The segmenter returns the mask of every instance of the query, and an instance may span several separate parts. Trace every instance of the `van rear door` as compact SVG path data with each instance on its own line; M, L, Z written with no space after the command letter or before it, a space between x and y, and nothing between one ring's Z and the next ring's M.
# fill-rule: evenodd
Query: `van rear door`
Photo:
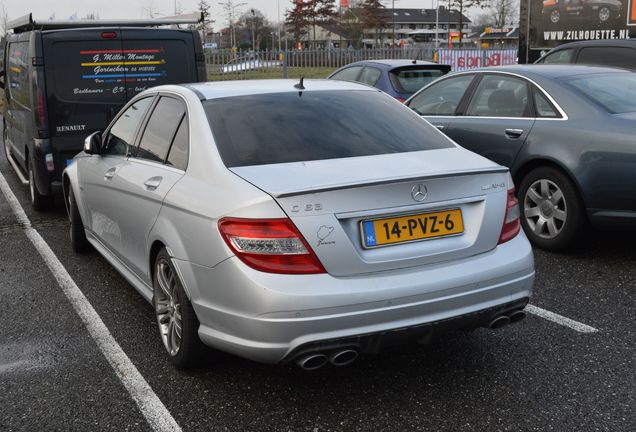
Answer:
M121 33L118 28L79 29L43 32L42 43L43 44L46 96L50 134L55 160L56 172L60 173L72 157L81 150L84 137L95 131L104 130L111 120L126 102L125 71L121 63L122 51Z
M126 95L128 100L147 88L168 84L177 84L194 82L198 81L198 77L195 52L196 48L201 52L201 47L194 47L193 31L165 29L121 28L123 39L122 43L126 66Z

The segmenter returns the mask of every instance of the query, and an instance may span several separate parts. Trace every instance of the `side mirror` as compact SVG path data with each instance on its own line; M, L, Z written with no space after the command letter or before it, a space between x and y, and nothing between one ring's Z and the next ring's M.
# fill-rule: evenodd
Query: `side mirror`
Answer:
M84 152L88 154L98 154L100 153L102 141L101 132L97 131L85 138L84 145Z

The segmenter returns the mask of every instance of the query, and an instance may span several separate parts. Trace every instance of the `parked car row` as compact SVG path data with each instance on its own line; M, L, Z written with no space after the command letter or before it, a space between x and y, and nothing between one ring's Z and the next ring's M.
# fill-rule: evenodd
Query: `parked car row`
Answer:
M534 267L531 246L521 226L536 244L549 249L562 249L576 237L588 219L601 227L636 219L636 187L633 137L636 81L632 72L582 66L544 66L497 68L447 75L449 67L416 61L376 61L349 65L325 80L275 80L186 84L200 79L194 32L115 28L31 31L32 21L8 38L4 150L18 173L28 173L33 207L43 209L52 186L61 187L70 222L70 245L78 253L95 248L153 307L160 339L171 362L182 368L198 362L205 345L261 362L275 363L294 362L306 370L350 364L362 353L372 353L397 343L428 341L442 331L500 327L521 320L533 289ZM87 135L82 152L76 154L78 137ZM175 59L179 70L169 69Z

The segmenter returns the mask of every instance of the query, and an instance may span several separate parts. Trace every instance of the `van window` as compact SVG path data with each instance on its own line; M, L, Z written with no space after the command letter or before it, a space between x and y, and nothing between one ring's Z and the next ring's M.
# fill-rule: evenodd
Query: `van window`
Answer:
M128 32L124 31L123 52L126 64L127 99L130 99L145 89L159 85L187 83L197 81L194 66L194 59L193 48L188 46L185 40L179 39L129 39Z
M8 78L7 83L11 98L23 106L30 106L29 101L30 97L28 73L28 42L14 42L9 45L9 54L7 76Z
M587 47L581 48L577 59L577 63L594 65L598 65L636 69L636 50L625 47L606 47Z
M102 154L111 155L127 155L130 148L134 143L135 134L145 114L154 97L147 97L137 101L126 110L117 120L111 128L104 142Z
M140 142L137 157L140 158L163 163L166 159L173 138L185 111L183 103L176 99L164 96L160 98L149 119Z
M55 41L45 53L45 61L47 72L53 76L47 80L47 85L53 87L46 90L55 95L57 99L66 102L106 103L125 103L123 96L125 92L125 78L123 69L117 56L121 49L121 42L116 40L110 41Z

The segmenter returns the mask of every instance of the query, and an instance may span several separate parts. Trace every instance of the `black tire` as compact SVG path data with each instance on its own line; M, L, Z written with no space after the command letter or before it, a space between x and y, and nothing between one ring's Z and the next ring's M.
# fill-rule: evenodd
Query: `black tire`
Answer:
M84 226L79 211L71 186L69 184L68 201L68 212L70 223L70 240L72 248L76 253L83 253L87 252L92 248L86 237Z
M561 251L571 246L585 222L584 207L574 184L563 172L556 168L548 166L542 166L531 171L521 180L518 194L521 216L521 223L526 234L532 243L540 248L551 251ZM537 186L542 192L547 189L547 199L543 198L546 194L536 194ZM550 219L554 230L549 231ZM542 218L544 223L539 223ZM530 190L532 188L535 193Z
M177 273L172 263L171 258L166 249L162 248L158 254L153 267L153 304L160 338L170 361L178 368L189 368L199 365L204 356L205 348L198 335L199 322L194 310L187 296ZM166 315L170 315L170 311L163 314L159 313L169 307L164 308L165 303L159 303L165 291L161 287L159 272L166 269L166 265L172 273L174 282L172 286L174 310L180 313L181 321L181 329L180 344L176 350L171 350L169 343L164 332L169 330L169 324L165 323Z
M52 201L50 196L44 195L40 193L35 183L33 170L32 167L33 163L31 159L27 159L27 168L29 183L30 195L30 199L32 207L35 211L42 212L48 210L51 206Z
M554 9L549 12L548 17L548 23L552 25L558 25L561 20L561 13L559 9Z

